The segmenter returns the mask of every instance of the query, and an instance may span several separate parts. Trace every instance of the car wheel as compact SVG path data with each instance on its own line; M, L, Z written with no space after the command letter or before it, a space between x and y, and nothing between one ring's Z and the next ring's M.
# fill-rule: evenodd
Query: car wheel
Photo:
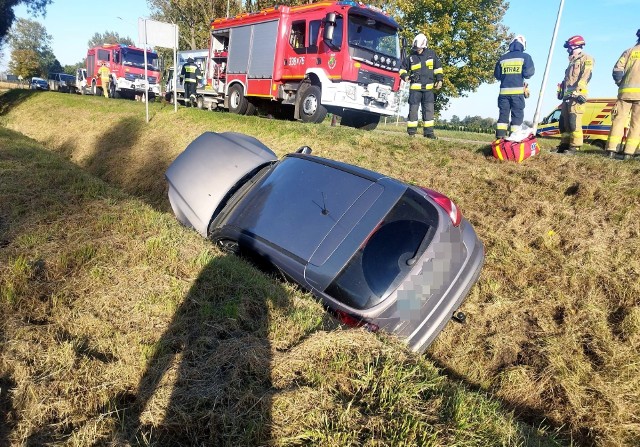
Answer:
M241 115L246 113L249 103L243 92L243 87L239 84L235 84L229 88L229 111L232 113L239 114Z
M252 116L256 114L257 109L256 105L252 102L248 100L247 109L244 115L251 116Z
M327 109L321 103L321 89L317 86L311 85L303 91L299 98L299 112L301 121L311 123L321 123L325 118L327 114Z
M604 140L595 140L590 143L590 144L599 148L600 149L604 150L606 145L606 141Z
M203 97L199 96L196 100L196 105L198 109L204 109L205 107L204 105L204 101Z

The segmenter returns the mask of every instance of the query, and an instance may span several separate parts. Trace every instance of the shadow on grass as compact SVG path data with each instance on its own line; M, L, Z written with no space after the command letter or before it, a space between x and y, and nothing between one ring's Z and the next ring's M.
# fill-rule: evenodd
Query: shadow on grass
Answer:
M161 156L166 152L160 149L165 147L168 143L159 135L147 135L148 130L143 116L122 118L112 125L99 137L98 141L88 157L83 163L86 170L106 182L140 199L158 211L166 212L170 209L167 198L167 188L164 176L166 170L171 161ZM139 149L143 145L152 148L141 153ZM73 148L74 142L69 141L62 146ZM159 148L157 152L152 151L154 147ZM141 140L147 139L146 143Z
M177 311L169 327L151 348L146 368L135 393L115 397L114 406L127 409L119 415L122 429L116 436L121 442L155 445L202 445L231 446L266 445L270 439L272 390L270 374L272 359L269 338L269 309L289 306L287 292L276 282L259 272L249 264L233 256L226 256L212 260L201 272Z
M0 116L8 114L12 109L20 104L33 95L44 93L45 92L38 92L34 90L22 89L12 89L0 95Z

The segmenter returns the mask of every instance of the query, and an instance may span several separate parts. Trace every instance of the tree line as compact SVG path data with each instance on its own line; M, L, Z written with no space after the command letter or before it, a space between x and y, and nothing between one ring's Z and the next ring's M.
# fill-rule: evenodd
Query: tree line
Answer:
M11 73L24 79L36 76L45 78L52 73L63 73L74 74L77 68L85 66L85 58L74 64L62 66L51 49L51 36L47 32L44 26L38 22L33 20L18 18L12 27L6 39L11 52L8 67ZM134 44L131 38L119 36L117 32L107 31L103 33L96 32L87 42L88 48L103 44L118 43L129 45Z

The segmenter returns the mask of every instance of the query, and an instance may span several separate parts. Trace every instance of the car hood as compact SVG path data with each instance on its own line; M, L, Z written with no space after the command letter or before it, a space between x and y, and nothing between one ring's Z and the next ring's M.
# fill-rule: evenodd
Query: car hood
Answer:
M175 215L185 226L192 227L202 235L207 238L208 226L220 204L241 184L248 180L248 176L259 167L277 160L276 154L255 138L242 134L231 132L220 133L206 132L194 140L174 161L169 167L166 173L169 189L168 196Z

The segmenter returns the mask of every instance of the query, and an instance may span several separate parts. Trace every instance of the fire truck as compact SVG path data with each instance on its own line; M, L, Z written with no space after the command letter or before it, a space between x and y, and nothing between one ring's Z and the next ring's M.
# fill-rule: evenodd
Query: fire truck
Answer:
M87 88L95 95L101 95L104 88L98 71L103 61L111 71L111 81L109 87L111 97L123 97L132 98L138 95L143 95L146 89L145 74L145 57L143 49L121 44L106 44L88 49L86 62L87 70ZM158 67L158 55L154 52L147 50L146 54L148 87L148 92L151 99L160 94L160 71Z
M371 130L376 127L381 116L394 116L399 108L399 72L402 57L398 23L380 9L351 1L330 1L292 7L279 6L254 13L242 14L232 18L220 18L212 21L209 52L205 69L205 97L210 108L223 107L236 114L254 114L257 107L264 107L305 122L320 123L329 112L342 116L341 124Z

